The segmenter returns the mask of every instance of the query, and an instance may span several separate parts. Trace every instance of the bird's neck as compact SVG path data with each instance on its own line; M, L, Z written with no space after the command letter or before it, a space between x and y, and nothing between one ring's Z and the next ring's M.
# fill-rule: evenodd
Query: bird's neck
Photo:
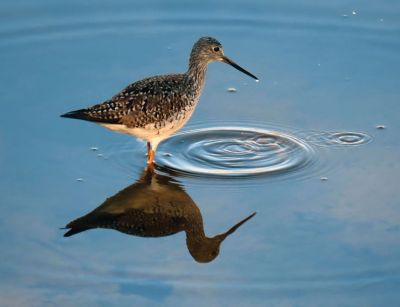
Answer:
M186 234L186 242L189 249L190 250L196 250L199 246L203 245L204 241L206 241L208 238L206 236L203 228L198 228L196 229L187 229L185 230Z
M196 59L191 57L189 62L189 66L188 70L185 75L186 76L186 80L187 86L189 86L196 90L197 95L201 95L200 94L205 82L205 77L207 70L208 63L196 60Z
M202 241L206 237L205 235L203 222L200 211L198 211L197 214L194 214L187 217L186 226L184 230L186 234L186 237L187 241L195 242L196 241ZM199 208L195 208L197 209L196 212Z

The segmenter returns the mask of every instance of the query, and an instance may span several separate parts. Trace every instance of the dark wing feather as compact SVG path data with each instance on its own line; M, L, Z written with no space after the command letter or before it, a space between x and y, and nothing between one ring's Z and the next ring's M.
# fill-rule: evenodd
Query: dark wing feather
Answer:
M156 122L160 113L164 111L163 104L170 104L175 94L173 90L183 81L183 75L177 74L175 75L170 75L151 77L131 84L110 99L102 103L83 109L73 111L60 115L62 117L78 119L100 123L120 124L123 123L130 127L136 127L143 126L149 122Z

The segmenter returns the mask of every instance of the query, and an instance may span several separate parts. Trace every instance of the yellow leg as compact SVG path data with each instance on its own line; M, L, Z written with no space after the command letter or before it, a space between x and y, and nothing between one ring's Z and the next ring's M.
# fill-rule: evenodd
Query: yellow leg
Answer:
M147 150L148 148L147 155L148 159L147 160L147 164L152 165L154 164L155 151L153 150L152 150L150 142L148 142L147 145Z
M154 164L154 162L155 152L152 150L150 150L150 154L149 154L147 163L150 164Z

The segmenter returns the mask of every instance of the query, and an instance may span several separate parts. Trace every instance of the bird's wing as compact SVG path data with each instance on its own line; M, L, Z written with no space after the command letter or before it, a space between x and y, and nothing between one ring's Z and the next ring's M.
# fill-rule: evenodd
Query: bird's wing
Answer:
M171 89L179 85L183 78L183 75L178 74L174 75L157 76L141 80L131 84L110 99L102 103L83 109L72 111L60 116L65 117L85 120L99 123L118 124L124 124L130 127L137 127L142 125L144 120L148 122L151 118L156 116L156 112L161 104L166 101L167 96L171 96Z
M147 124L159 122L161 118L168 116L174 110L172 106L177 102L177 93L182 87L183 75L164 75L142 80L126 88L123 94L128 97L128 104L127 106L128 112L121 117L120 122L130 128L143 127Z

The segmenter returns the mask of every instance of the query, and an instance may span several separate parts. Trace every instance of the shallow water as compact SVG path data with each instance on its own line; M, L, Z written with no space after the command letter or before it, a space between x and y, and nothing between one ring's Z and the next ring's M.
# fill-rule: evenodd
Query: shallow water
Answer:
M260 174L289 173L291 170L295 170L308 164L312 154L312 149L305 143L293 136L280 132L253 127L224 125L219 127L209 127L178 133L160 146L160 156L157 161L161 168L183 173L189 176L200 175L207 177L217 177L229 181L233 176L242 178Z
M339 1L327 4L304 0L295 2L284 1L224 2L204 1L188 5L181 1L153 2L70 1L62 5L45 1L2 1L0 39L0 97L3 117L0 121L1 263L0 305L9 306L188 306L233 306L395 306L400 298L400 213L398 189L400 174L399 154L400 40L400 4L392 1L369 2ZM222 242L219 255L207 264L198 263L188 250L184 232L157 238L132 236L108 229L89 230L65 239L61 227L98 207L108 198L137 183L145 168L145 144L124 135L113 133L89 123L58 118L60 114L105 100L132 81L154 74L184 71L192 43L202 35L216 36L223 44L227 55L260 78L259 84L225 64L211 64L201 102L189 123L181 133L159 146L157 175L167 177L198 207L206 236L220 234L254 212L258 213Z

